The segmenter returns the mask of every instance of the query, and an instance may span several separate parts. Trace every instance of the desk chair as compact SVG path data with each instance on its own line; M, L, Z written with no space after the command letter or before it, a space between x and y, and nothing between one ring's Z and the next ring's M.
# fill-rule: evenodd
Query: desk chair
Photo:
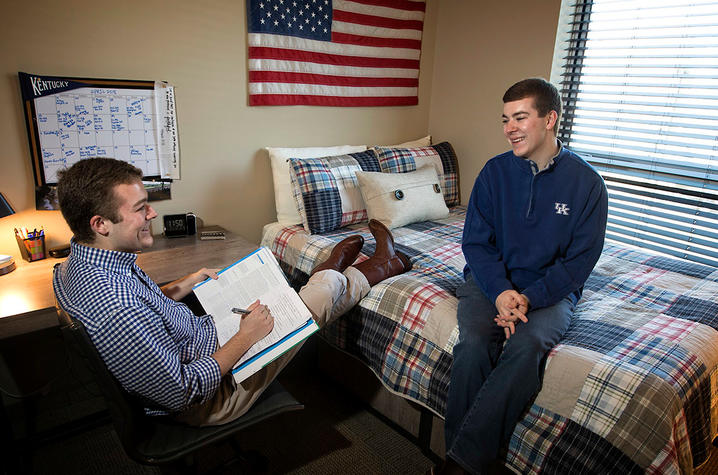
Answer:
M140 403L124 390L105 365L81 322L71 317L56 305L63 334L68 344L81 358L87 362L104 397L116 432L128 456L136 462L147 465L162 465L184 458L191 458L192 453L203 447L226 439L239 453L237 459L253 464L255 469L266 460L256 460L256 455L242 452L231 436L267 418L286 411L303 409L303 405L296 400L275 380L264 392L247 413L232 422L220 426L196 427L183 424L168 417L146 416Z

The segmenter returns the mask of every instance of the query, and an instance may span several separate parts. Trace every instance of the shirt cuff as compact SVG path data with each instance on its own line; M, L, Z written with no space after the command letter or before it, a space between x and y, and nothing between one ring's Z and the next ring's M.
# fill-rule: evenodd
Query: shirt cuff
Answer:
M542 289L543 285L534 284L529 287L525 289L520 293L524 294L529 300L529 305L531 309L541 308L546 306L546 293L545 289Z
M507 280L501 280L488 288L488 296L493 304L495 304L497 299L500 294L507 290L512 290L513 288L512 284Z
M202 387L201 393L202 395L202 402L205 402L213 397L219 387L221 380L221 375L219 363L215 359L210 356L205 356L194 361L192 364L194 370L199 377Z

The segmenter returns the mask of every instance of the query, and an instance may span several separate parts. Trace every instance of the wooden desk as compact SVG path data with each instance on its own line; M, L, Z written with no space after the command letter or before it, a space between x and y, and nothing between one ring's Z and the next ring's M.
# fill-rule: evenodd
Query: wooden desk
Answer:
M21 259L16 261L17 269L9 274L0 276L0 339L59 325L54 308L54 295L52 287L52 272L54 265L65 259L48 258L30 263ZM140 253L136 263L156 282L162 284L174 280L204 267L224 268L259 247L237 234L226 232L226 239L202 241L196 236L176 238L166 238L162 235L156 236L153 247Z

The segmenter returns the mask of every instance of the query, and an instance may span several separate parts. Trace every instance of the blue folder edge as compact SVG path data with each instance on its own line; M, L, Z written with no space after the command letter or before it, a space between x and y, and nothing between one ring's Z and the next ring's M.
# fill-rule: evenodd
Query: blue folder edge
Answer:
M293 336L314 323L314 319L309 318L304 324L287 335L280 340L276 342L250 358L232 370L233 374L237 373L245 367L272 350Z

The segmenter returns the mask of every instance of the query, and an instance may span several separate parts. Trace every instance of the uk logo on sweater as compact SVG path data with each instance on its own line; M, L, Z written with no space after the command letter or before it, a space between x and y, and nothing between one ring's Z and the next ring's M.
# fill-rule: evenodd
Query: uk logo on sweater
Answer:
M556 202L555 204L556 214L563 215L569 215L570 208L564 203L560 203Z

